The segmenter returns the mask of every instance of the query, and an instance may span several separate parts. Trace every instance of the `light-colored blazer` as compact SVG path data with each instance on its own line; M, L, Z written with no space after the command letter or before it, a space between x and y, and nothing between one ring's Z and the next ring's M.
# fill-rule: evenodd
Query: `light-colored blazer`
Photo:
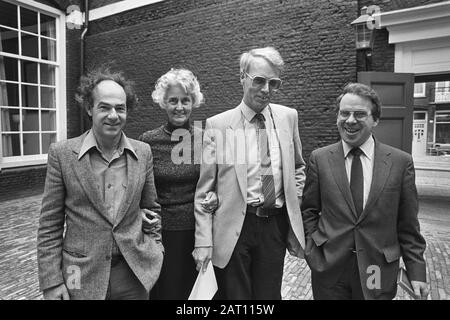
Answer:
M203 142L203 159L195 196L195 216L196 220L195 241L195 247L213 246L212 261L214 265L223 269L228 263L238 239L242 228L246 212L247 186L247 166L244 161L239 161L243 154L237 154L236 145L225 137L232 132L244 132L244 122L240 106L207 119ZM301 154L302 148L298 128L298 115L295 109L275 104L270 104L272 114L280 145L284 194L290 225L287 237L288 249L290 253L299 257L303 257L304 239L303 225L300 209L300 202L305 179L304 168L305 164ZM216 190L219 201L219 205L214 215L205 212L200 204L209 190Z
M317 281L323 286L330 286L337 281L352 253L351 248L356 249L362 287L365 299L391 299L395 296L397 286L396 279L399 266L399 259L402 255L410 279L424 281L426 276L424 258L425 242L420 233L418 217L418 203L413 162L411 155L375 140L373 178L366 206L359 217L357 217L346 172L343 147L341 142L312 151L309 161L302 205L301 204L306 237L305 257ZM379 276L377 284L376 271Z
M37 247L40 290L44 290L66 282L71 299L104 299L107 291L111 265L111 253L114 239L127 263L145 288L149 291L159 276L163 258L163 249L159 232L153 233L143 233L140 209L146 208L159 213L161 208L156 202L156 194L153 175L152 154L148 144L129 139L137 155L137 159L126 151L128 180L126 191L120 206L115 223L111 220L91 168L89 152L78 161L78 155L86 133L81 136L51 145L48 154L48 166L38 232L38 243Z

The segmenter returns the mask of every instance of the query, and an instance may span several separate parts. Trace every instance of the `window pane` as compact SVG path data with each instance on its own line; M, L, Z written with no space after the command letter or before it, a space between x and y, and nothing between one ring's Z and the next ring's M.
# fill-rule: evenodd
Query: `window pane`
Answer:
M2 134L2 149L3 157L18 156L20 156L20 135L18 134Z
M35 134L23 134L23 141L24 155L30 155L39 154L39 134L37 133Z
M18 61L17 59L1 56L0 57L0 80L7 80L18 81Z
M40 15L41 29L41 35L48 36L46 37L56 38L56 19L53 17L51 17L41 13Z
M50 133L43 133L42 136L42 153L44 154L48 153L48 151L50 144L56 142L56 134L54 133L48 134Z
M2 24L11 27L16 28L18 27L17 20L17 6L3 1L0 1L0 24Z
M44 131L55 131L56 129L56 112L54 111L42 111L41 114L41 122L42 120L41 126L41 130Z
M450 122L450 112L448 113L436 113L436 120L437 124L439 122Z
M7 83L3 82L0 81L0 105L3 106L19 106L19 94L18 85L16 84Z
M37 108L39 107L38 102L38 87L36 86L32 86L22 85L22 106L25 107Z
M55 61L56 61L56 42L57 41L43 38L41 40L41 58L46 60Z
M33 83L37 83L37 74L38 64L35 62L25 61L21 61L22 70L22 81L24 82Z
M436 143L446 144L450 144L450 123L448 124L444 124L440 123L442 124L436 124Z
M423 113L419 112L421 113L414 113L413 116L414 120L425 120L426 115L427 114Z
M415 83L414 86L414 96L420 97L425 96L425 83Z
M39 38L36 36L31 35L22 33L22 53L24 56L28 56L36 58L38 58L38 42Z
M55 67L51 65L44 64L40 64L40 78L41 84L50 85L55 85Z
M17 131L19 131L19 126L20 118L19 109L8 109L2 108L1 111L1 126L0 128L2 132Z
M55 89L53 88L41 87L41 108L55 108L56 106L56 102Z
M20 9L21 13L21 29L29 32L38 33L37 12L29 10L25 8L21 7Z
M18 54L18 33L19 32L0 27L0 40L1 38L0 47L0 51L16 54Z
M23 131L39 131L39 112L36 110L22 110L23 114Z

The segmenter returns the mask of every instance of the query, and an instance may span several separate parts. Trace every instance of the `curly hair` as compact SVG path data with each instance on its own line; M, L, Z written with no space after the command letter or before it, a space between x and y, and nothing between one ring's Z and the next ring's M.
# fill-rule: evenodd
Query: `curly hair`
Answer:
M349 83L343 88L342 92L336 100L336 110L335 108L336 113L339 112L340 106L340 102L345 94L350 93L348 94L353 94L366 99L370 101L372 105L371 109L372 117L376 122L381 116L381 102L379 97L375 90L368 86L364 84L360 83Z
M133 88L133 82L126 79L122 72L112 72L109 67L102 66L91 70L80 78L80 84L75 95L75 98L79 105L86 110L93 107L93 91L99 83L105 80L111 80L117 83L124 89L126 96L126 104L127 110L133 109L137 104L138 100Z
M168 72L161 76L156 82L154 91L152 93L152 97L154 102L164 109L166 96L168 91L170 87L178 85L182 87L187 94L190 95L193 100L193 103L192 107L195 108L199 107L204 101L204 97L200 89L200 85L197 79L191 71L183 68L177 69L171 68Z

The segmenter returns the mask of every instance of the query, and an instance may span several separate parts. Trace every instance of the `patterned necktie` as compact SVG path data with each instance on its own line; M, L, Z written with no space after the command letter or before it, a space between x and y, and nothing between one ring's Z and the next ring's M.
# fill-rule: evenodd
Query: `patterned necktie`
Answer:
M262 192L264 197L264 201L263 208L274 208L276 198L275 195L274 179L272 170L271 166L270 151L267 133L266 128L264 121L265 119L263 114L258 113L253 118L258 128L257 132L258 138L258 145L261 163L260 170L261 177L262 183Z
M359 148L353 148L350 152L353 156L353 162L352 160L351 170L350 187L354 203L358 217L359 217L363 210L363 171L360 156L364 152Z

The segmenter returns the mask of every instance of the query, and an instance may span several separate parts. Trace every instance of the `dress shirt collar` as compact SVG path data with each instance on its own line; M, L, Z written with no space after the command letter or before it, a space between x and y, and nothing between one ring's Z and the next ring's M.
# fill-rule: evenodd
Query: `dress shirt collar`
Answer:
M241 106L241 111L243 115L247 121L251 122L253 118L256 114L256 112L246 105L244 101L242 101ZM265 121L268 121L270 118L270 105L267 105L260 113L264 115Z
M98 144L92 129L91 129L85 138L82 145L78 156L78 160L80 160L87 152L93 148L96 148L102 155L102 152L98 146ZM125 150L129 150L131 153L136 159L138 158L133 147L123 131L122 130L121 137L121 138L119 142L118 149L120 156Z
M370 160L374 159L373 158L374 152L374 139L372 135L360 146L359 147L367 158ZM343 140L342 139L344 153L345 159L353 148L347 143Z

